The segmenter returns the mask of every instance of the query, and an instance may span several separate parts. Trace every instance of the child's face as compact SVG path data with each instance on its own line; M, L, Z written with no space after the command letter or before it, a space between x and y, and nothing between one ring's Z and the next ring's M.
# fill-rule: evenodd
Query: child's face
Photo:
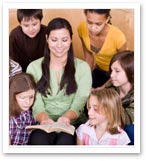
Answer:
M88 111L89 121L90 125L94 126L103 124L107 124L107 118L103 111L101 111L101 108L96 96L92 95L91 95L88 102Z
M25 33L28 37L33 38L39 33L41 25L41 23L39 19L32 18L28 21L27 21L23 18L20 24L22 28L22 30L24 33L24 35Z
M16 100L19 106L22 111L26 111L29 110L29 109L32 105L34 101L35 94L35 90L31 89L25 92L20 93L16 95Z
M88 28L91 35L95 35L95 36L101 33L105 26L108 20L107 19L105 16L105 14L99 14L92 12L94 13L90 12L87 12L86 19Z
M116 61L111 65L111 69L112 71L110 77L111 75L111 79L114 86L119 87L125 86L125 85L130 82L128 80L126 74L124 70L121 66L119 62L120 61Z

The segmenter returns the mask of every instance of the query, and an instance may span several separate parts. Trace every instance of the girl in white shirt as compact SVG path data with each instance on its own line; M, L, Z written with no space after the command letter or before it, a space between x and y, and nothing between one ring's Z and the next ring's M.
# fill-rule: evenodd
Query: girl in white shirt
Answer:
M131 141L126 133L122 128L124 127L124 121L123 116L122 105L121 100L118 93L115 90L111 89L104 89L102 90L96 91L92 91L89 97L87 105L89 120L84 124L80 125L78 129L76 130L77 136L77 145L126 145Z

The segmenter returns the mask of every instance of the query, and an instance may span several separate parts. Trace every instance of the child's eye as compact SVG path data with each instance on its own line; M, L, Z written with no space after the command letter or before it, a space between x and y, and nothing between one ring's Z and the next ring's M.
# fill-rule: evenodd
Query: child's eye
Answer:
M21 96L17 97L21 99L25 99L25 97Z
M89 24L93 24L93 23L87 20L88 25Z
M104 24L102 23L96 23L97 26L102 26Z
M97 108L94 108L94 111L97 111Z
M32 99L35 97L33 96L28 97L31 99Z
M100 113L101 113L101 108L96 106L95 105L94 110L95 112Z
M24 24L24 27L28 27L30 26L26 24L25 26Z
M36 24L38 23L35 23L31 25L35 26L38 25Z

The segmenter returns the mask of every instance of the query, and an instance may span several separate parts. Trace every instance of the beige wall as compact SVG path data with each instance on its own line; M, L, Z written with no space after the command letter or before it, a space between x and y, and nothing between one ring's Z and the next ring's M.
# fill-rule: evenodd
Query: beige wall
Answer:
M42 21L43 24L47 25L50 20L55 17L62 17L67 19L71 23L73 30L73 45L75 52L75 56L80 58L83 59L83 52L80 40L77 33L77 25L78 25L80 21L85 20L85 17L82 9L44 9L43 11L44 17ZM128 50L129 49L134 50L134 10L130 9L113 9L112 11L111 9L112 23L112 24L116 26L123 31L127 39ZM10 9L9 12L9 31L10 31L15 27L18 25L18 24L16 16L16 9Z

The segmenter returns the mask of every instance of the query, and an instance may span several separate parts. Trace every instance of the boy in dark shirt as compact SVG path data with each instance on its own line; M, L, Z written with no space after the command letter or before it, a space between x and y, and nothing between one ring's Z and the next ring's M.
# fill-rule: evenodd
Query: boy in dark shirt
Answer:
M41 24L41 21L43 17L43 14L42 9L18 9L17 12L17 19L20 25L15 28L10 32L9 41L9 53L11 58L15 61L19 63L22 68L22 71L25 72L27 67L29 63L43 56L44 48L46 41L45 35L46 33L46 26Z

